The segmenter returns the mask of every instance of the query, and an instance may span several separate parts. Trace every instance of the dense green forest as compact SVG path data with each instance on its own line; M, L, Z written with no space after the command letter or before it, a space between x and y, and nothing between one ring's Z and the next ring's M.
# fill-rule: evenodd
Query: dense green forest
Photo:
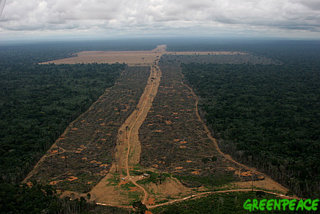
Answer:
M36 63L58 59L72 56L75 53L81 51L96 51L119 50L117 51L126 50L150 50L154 49L157 45L162 43L158 40L146 39L116 39L118 40L90 41L73 41L65 42L67 41L53 42L41 42L26 44L0 44L0 64L25 64Z
M255 199L259 200L264 199L273 199L277 198L273 195L267 194L260 192L240 192L226 193L214 194L198 199L188 200L170 205L157 208L150 210L154 213L169 214L230 214L244 214L250 212L243 208L243 205L247 199ZM284 213L286 212L280 211L255 211L252 213Z
M71 65L35 65L18 66L13 65L0 68L0 75L1 95L0 104L0 139L1 143L0 152L0 165L1 179L7 182L19 182L28 173L35 163L51 145L67 126L68 124L88 108L104 91L108 87L113 85L121 70L125 68L123 64L115 64L111 65L105 64Z
M94 203L88 203L86 200L91 197L90 195L76 199L72 200L68 197L61 199L57 196L57 192L53 187L48 185L44 186L37 184L29 188L27 185L14 185L2 183L0 186L0 213L7 214L24 214L28 213L32 214L41 213L50 214L61 213L65 214L70 213L75 214L73 213L90 214L88 213L103 214L108 213L125 214L129 213L128 210L114 207L103 206L99 206Z
M0 213L127 213L127 211L114 208L104 208L86 203L82 200L73 201L58 199L53 188L36 184L31 188L19 185L20 182L68 124L91 105L106 88L113 85L120 72L126 66L121 64L111 65L104 64L78 65L40 65L36 63L70 56L75 52L85 50L151 50L158 44L168 44L168 49L176 51L187 50L207 51L222 50L246 51L258 56L264 56L284 63L280 65L255 65L245 64L240 66L230 65L197 64L183 65L184 74L200 96L202 113L220 140L220 146L239 160L256 166L264 170L300 195L319 196L319 129L319 99L319 77L320 65L319 42L309 41L241 41L229 42L200 39L158 39L133 41L60 42L47 44L37 44L0 46L0 174ZM165 213L176 210L199 210L209 208L213 202L219 205L218 212L226 207L227 213L237 213L242 205L241 197L247 199L249 195L237 196L222 195L217 198L204 198L200 204L180 204L168 209Z
M297 47L292 53L293 47L287 50L274 48L268 55L285 63L281 65L260 65L244 64L240 65L214 64L182 64L182 69L186 79L200 97L201 113L213 131L214 135L219 139L219 143L223 150L242 162L255 166L263 170L282 183L290 187L297 195L309 197L318 197L320 193L320 169L319 165L320 159L320 63L320 52L304 52Z
M69 213L79 213L83 210L93 209L95 205L87 204L84 198L81 198L81 200L75 200L71 201L70 198L65 198L64 200L60 200L57 196L55 190L50 186L46 186L36 185L31 188L25 185L22 186L5 184L0 184L0 195L1 201L0 206L0 213L12 214L19 213L62 213L64 209L65 211L69 210Z
M106 89L114 84L120 73L126 66L122 64L115 64L111 65L105 64L51 65L37 65L40 62L67 57L78 51L87 50L145 50L154 48L155 44L151 41L146 43L141 41L133 42L121 41L64 42L41 43L33 44L7 45L0 46L0 130L0 213L39 213L86 213L92 210L92 205L86 204L82 201L59 200L51 187L48 196L47 191L48 187L37 185L31 189L18 185L21 181L32 168L37 161L46 151L67 126L72 121L89 107ZM128 213L118 209L107 209L94 206L94 213Z
M82 201L59 200L51 188L38 185L30 189L18 185L21 181L67 126L72 121L89 107L107 88L112 86L124 68L124 64L111 64L46 65L39 65L38 62L69 56L72 51L72 47L43 46L39 45L34 47L28 46L0 47L0 54L0 129L0 207L1 213L23 213L78 213L91 210L92 206Z

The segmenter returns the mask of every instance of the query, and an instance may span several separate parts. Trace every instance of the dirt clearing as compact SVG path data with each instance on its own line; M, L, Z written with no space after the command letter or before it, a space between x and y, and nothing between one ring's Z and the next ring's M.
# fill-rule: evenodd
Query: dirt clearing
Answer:
M83 64L90 63L124 63L130 66L149 66L153 64L155 60L160 58L161 53L165 52L166 48L166 45L159 45L154 49L150 51L84 51L76 53L74 57L67 58L56 60L40 63L43 64L47 64L51 63L58 64L70 64L85 63Z
M149 66L153 65L156 59L160 59L161 55L165 54L172 55L207 55L211 56L224 55L246 55L248 54L243 52L229 51L222 51L200 52L170 52L166 51L167 47L166 45L158 45L155 49L148 51L84 51L76 53L73 57L55 60L44 62L40 64L47 64L51 63L58 64L72 64L85 63L83 64L90 63L124 63L130 66Z

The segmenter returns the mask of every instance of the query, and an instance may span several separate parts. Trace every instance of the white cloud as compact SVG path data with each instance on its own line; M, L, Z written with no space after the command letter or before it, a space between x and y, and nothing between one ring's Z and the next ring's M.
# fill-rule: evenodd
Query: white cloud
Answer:
M103 0L9 0L6 4L0 22L0 37L17 34L26 34L31 31L36 32L40 35L50 35L50 33L69 34L89 33L93 35L106 34L115 36L120 35L144 34L155 35L160 33L192 35L196 33L212 34L243 34L244 32L262 34L269 32L273 35L277 35L277 31L282 34L292 35L292 33L299 33L299 35L320 35L320 0L200 0Z

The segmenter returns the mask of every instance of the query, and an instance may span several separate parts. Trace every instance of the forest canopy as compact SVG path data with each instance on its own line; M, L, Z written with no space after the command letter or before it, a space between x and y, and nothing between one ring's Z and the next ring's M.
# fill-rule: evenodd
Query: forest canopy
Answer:
M120 73L125 68L125 64L88 64L66 65L39 65L31 61L32 57L24 63L14 63L14 59L9 60L0 64L0 140L1 144L0 151L0 168L1 180L14 183L22 180L37 161L65 129L68 124L88 108L103 93L105 89L113 85Z
M212 64L182 64L182 69L186 79L200 97L200 107L205 119L210 126L215 136L220 139L220 145L225 152L229 153L239 160L262 169L273 177L289 187L297 194L309 197L319 195L320 169L319 165L320 155L320 63L314 60L310 60L305 64L286 63L282 65L260 65L244 64L240 65Z

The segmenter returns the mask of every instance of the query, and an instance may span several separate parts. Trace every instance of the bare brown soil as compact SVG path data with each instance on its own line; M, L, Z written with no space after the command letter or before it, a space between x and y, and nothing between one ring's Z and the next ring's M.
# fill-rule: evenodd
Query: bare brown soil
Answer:
M56 60L42 63L43 64L47 64L51 63L58 64L67 64L88 63L125 63L131 66L146 66L150 65L154 62L154 58L158 56L159 56L157 52L145 51L84 51L76 54L77 56L73 57Z
M166 51L166 45L159 45L154 49L150 51L84 51L76 53L74 57L67 58L56 60L40 63L43 64L47 64L51 63L58 64L66 64L89 63L124 63L130 66L149 66L154 64L155 59L159 59L161 54Z

